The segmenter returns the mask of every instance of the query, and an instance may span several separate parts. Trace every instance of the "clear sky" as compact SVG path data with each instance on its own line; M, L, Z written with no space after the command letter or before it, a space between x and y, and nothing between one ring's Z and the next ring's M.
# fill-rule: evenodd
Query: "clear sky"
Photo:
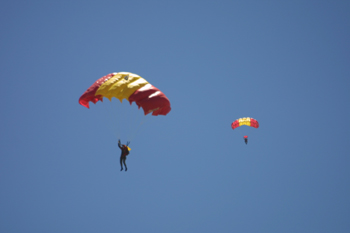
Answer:
M2 88L2 102L0 113L0 232L8 233L117 232L192 232L196 233L229 232L285 232L297 233L350 232L350 150L349 146L350 58L350 1L297 0L216 1L200 0L156 1L139 0L117 1L36 1L4 1L0 8L0 60ZM146 121L132 138L130 146L132 150L127 160L128 172L120 171L118 137L125 143L130 129L124 125L134 126L134 115L142 114L135 105L105 100L88 109L78 104L78 99L91 84L106 74L121 71L136 73L164 92L170 100L172 110L167 116L147 117ZM230 124L239 117L253 117L261 123L258 129L243 127L232 131ZM242 135L249 135L249 142L245 146ZM117 130L115 125L121 125L125 129Z

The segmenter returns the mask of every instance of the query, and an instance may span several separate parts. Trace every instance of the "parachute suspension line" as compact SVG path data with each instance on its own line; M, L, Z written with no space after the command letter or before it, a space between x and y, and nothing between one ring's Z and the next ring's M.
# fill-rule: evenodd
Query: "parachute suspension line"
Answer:
M145 115L143 115L142 120L139 125L135 128L133 133L132 133L130 138L128 138L130 142L134 140L134 139L137 135L139 131L141 128L141 126L149 120L151 116Z
M132 110L129 105L129 103L125 103L124 101L128 101L126 100L122 100L123 102L121 102L117 99L116 99L119 105L120 105L119 112L118 111L117 116L119 113L120 118L117 122L119 129L120 133L119 131L118 139L119 139L123 140L124 136L127 140L127 135L130 128L132 124L132 119L129 118L132 117Z
M121 132L118 122L121 118L119 113L118 115L118 103L113 103L113 98L110 102L110 106L111 105L108 111L113 133L117 138L118 140L120 137L120 130ZM117 113L114 113L115 112Z
M135 125L138 121L137 120L137 115L139 114L135 114L136 109L132 107L136 107L131 105L129 106L125 106L128 107L124 110L129 112L127 112L128 117L127 117L125 125L126 125L126 133L125 138L126 136L127 141L129 141L130 135L133 130L134 127L135 129ZM129 105L129 103L126 104Z
M127 126L131 124L129 118L131 114L130 114L128 106L125 106L125 102L123 105L117 98L112 98L110 105L111 103L111 105L109 110L111 122L111 129L116 137L117 139L121 139L121 141L123 136L124 138L127 131L126 130Z
M135 138L141 127L149 118L148 115L144 115L143 110L138 108L134 106L130 106L129 102L125 98L121 104L118 99L114 99L114 103L111 103L110 116L111 122L112 120L111 128L113 131L115 136L122 141L130 141Z

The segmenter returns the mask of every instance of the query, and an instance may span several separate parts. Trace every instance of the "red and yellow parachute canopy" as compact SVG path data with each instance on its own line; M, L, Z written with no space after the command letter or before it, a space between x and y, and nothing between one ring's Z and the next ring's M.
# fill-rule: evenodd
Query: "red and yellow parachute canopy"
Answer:
M111 100L113 96L121 101L126 98L130 103L135 102L139 108L142 107L145 115L151 113L155 116L160 115L167 115L171 109L169 99L160 90L149 83L144 79L138 75L127 72L121 72L117 73L111 73L99 79L87 89L79 99L79 103L89 109L89 101L95 103L99 101L103 101L103 96Z
M232 129L234 129L243 125L252 126L250 127L258 128L259 126L259 125L258 121L254 119L249 117L244 117L246 118L240 118L234 121L231 125Z

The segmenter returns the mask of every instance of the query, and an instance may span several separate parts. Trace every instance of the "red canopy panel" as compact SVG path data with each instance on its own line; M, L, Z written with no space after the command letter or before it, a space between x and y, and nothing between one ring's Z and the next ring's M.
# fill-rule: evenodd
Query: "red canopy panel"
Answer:
M252 118L251 117L250 124L251 122L251 127L258 128L259 126L259 125L258 121Z
M84 106L88 108L89 108L89 101L93 102L94 104L100 100L101 101L103 101L103 97L101 95L95 96L95 94L98 89L104 82L108 80L116 74L114 74L112 73L102 77L99 79L87 89L79 99L79 103Z
M159 115L167 115L170 111L171 110L170 103L169 99L167 98L163 92L162 92L157 88L150 84L148 84L143 87L137 90L132 94L130 95L129 100L129 101L131 105L133 101L134 102L138 105L139 108L142 107L144 111L145 116L146 115L152 112L152 115L156 116Z
M231 125L232 129L238 128L236 127L239 127L239 122L240 121L236 120L234 122L233 121Z

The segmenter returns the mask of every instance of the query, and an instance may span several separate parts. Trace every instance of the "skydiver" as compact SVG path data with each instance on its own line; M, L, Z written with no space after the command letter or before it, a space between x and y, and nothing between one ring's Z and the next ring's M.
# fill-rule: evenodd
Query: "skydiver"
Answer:
M247 145L248 140L248 136L244 136L245 145L246 143Z
M126 162L126 157L129 153L129 151L128 146L130 142L127 142L127 145L121 144L120 140L118 140L118 146L121 150L121 154L120 159L121 170L120 171L124 170L123 169L123 167L122 163L124 163L125 169L126 172L127 170Z

